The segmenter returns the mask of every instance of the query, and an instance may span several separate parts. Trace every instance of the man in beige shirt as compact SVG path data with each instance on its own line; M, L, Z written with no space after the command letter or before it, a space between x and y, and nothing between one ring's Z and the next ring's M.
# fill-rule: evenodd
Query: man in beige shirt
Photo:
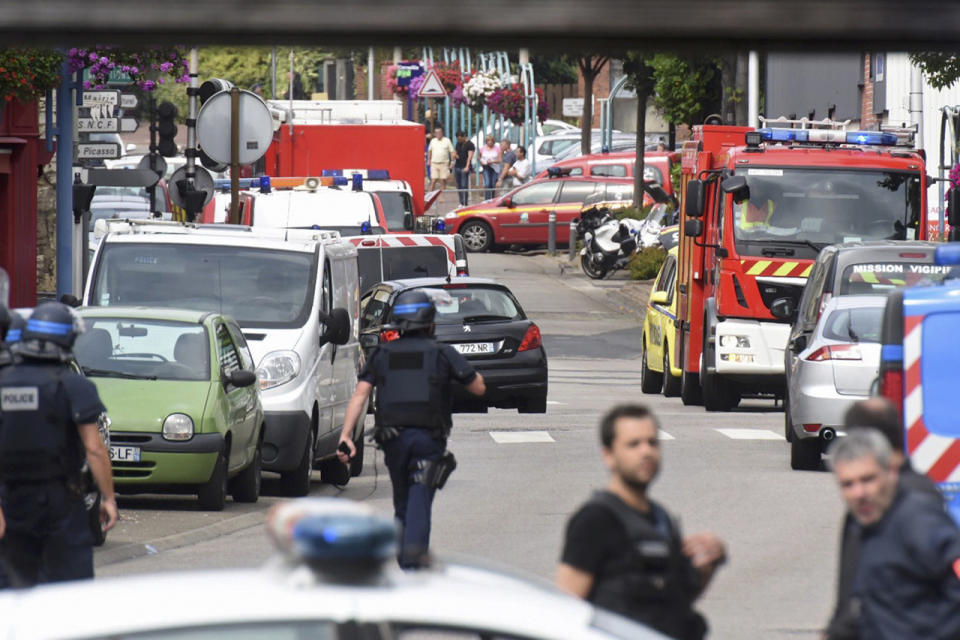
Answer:
M443 127L436 127L428 148L428 157L430 165L430 174L431 180L428 191L432 191L438 188L445 189L456 157L456 153L450 139L444 136Z

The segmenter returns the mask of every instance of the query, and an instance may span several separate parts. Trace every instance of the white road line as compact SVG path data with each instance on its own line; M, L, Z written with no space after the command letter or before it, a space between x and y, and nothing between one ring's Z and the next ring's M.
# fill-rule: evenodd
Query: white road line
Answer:
M551 401L549 400L545 403L548 405L565 405L568 403L565 403L557 401Z
M773 431L760 429L732 428L719 428L714 430L729 438L737 440L783 440L784 436Z
M669 440L675 440L676 438L672 435L664 431L660 430L658 433L659 439L664 441Z
M547 431L492 431L488 433L496 443L501 444L534 443L553 443L555 441Z

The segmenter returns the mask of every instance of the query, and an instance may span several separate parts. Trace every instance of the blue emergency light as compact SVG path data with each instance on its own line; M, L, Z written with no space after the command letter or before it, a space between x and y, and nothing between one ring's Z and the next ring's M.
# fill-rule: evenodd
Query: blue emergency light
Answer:
M321 177L336 177L343 176L342 170L323 169L321 173Z
M261 193L271 193L271 184L269 176L261 176L254 178L242 178L238 179L238 188L242 190L259 189ZM231 188L231 179L216 179L214 182L214 189L220 191L229 191Z
M895 146L898 141L897 136L891 133L871 131L851 131L816 129L805 129L771 128L757 129L763 141L774 142L826 143L889 146Z
M441 219L437 219L434 224L434 227L435 231L439 232L443 232L445 229L445 222Z
M259 177L259 186L261 193L271 193L271 184L269 176L264 175Z
M935 248L935 264L941 266L947 266L960 265L960 243L946 243Z
M363 179L362 175L358 174L353 174L352 179L352 191L363 191Z
M346 186L350 183L347 178L342 176L337 176L333 178L333 186Z
M360 226L361 233L364 234L369 234L371 231L371 225L369 221L363 221Z
M367 179L372 180L390 180L389 171L384 169L378 170L367 170Z
M292 530L292 543L296 553L304 559L333 561L340 560L364 560L385 561L396 555L396 527L383 518L349 514L337 515L307 515L295 523Z

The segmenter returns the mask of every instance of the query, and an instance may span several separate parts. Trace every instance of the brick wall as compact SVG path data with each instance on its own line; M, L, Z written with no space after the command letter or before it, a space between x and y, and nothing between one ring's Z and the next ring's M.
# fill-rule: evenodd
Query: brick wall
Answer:
M874 83L871 77L871 71L872 63L871 54L868 53L863 56L864 63L863 72L863 84L861 94L861 121L860 128L864 130L872 130L878 128L878 121L874 111Z

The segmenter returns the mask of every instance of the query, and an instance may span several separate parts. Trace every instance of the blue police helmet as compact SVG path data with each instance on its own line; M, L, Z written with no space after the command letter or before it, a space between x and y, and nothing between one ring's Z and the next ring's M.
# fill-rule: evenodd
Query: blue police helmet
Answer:
M59 302L46 302L35 308L22 331L18 350L23 356L46 359L61 358L71 351L78 333L77 323L69 307Z
M21 339L22 331L26 324L26 319L21 315L15 312L10 314L10 319L4 339L4 342L9 345L16 343Z
M412 290L400 294L393 309L393 316L401 331L405 331L429 328L433 323L436 312L435 304L425 292L417 290Z
M12 319L9 311L5 305L0 304L0 341L5 341L8 330Z

